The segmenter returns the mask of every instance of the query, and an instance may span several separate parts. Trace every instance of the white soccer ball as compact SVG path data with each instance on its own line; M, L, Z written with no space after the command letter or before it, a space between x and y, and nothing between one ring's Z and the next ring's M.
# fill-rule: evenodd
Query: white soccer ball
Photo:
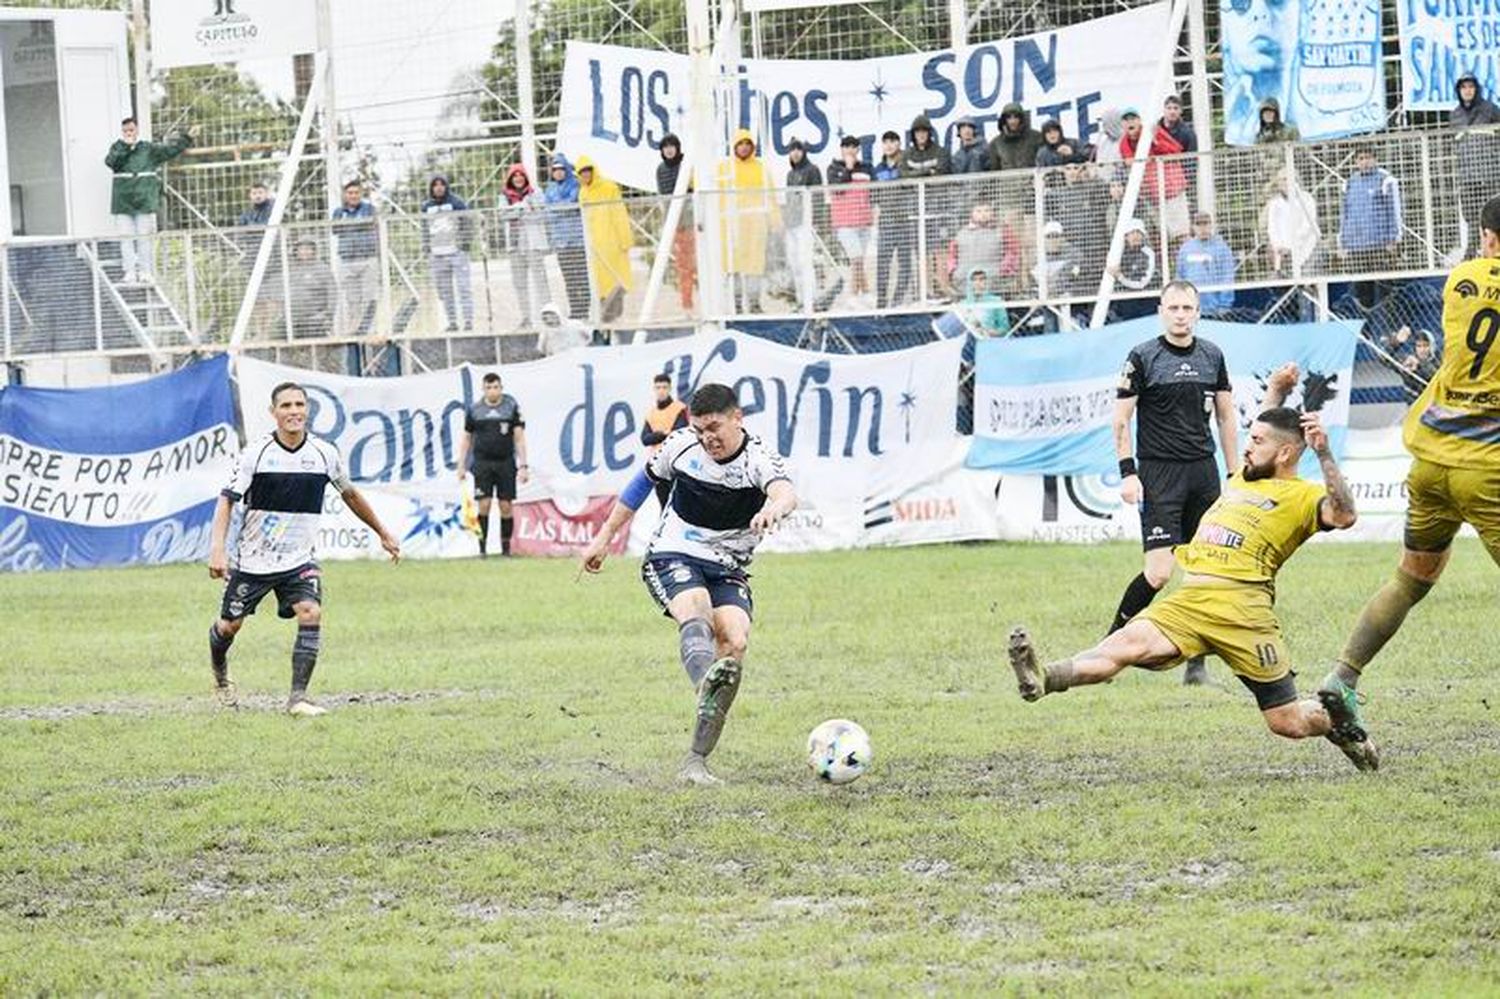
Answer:
M820 779L833 784L847 784L861 776L872 764L873 754L869 736L859 724L845 719L830 719L816 726L809 735L807 749L809 766Z

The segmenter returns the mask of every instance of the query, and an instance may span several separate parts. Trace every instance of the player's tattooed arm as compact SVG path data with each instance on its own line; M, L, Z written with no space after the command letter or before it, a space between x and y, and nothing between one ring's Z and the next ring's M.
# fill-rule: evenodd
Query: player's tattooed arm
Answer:
M1352 492L1332 453L1328 437L1317 413L1306 413L1301 420L1305 439L1318 458L1326 488L1326 494L1319 506L1319 522L1321 526L1332 529L1343 529L1351 526L1357 521L1357 513Z
M1130 423L1136 411L1136 396L1116 399L1112 424L1116 453L1120 464L1122 501L1129 505L1136 505L1142 498L1140 481L1136 473ZM1122 385L1126 384L1122 375Z

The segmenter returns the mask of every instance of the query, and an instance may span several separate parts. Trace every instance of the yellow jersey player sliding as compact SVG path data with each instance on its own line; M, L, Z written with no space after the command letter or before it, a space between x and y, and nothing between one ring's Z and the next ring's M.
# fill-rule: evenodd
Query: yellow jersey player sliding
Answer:
M1280 407L1263 411L1251 426L1242 468L1229 478L1220 496L1203 516L1190 543L1176 549L1176 559L1186 572L1181 588L1147 608L1092 649L1040 666L1026 628L1015 628L1010 637L1009 657L1023 698L1030 701L1074 687L1106 682L1130 665L1160 670L1208 652L1220 656L1254 695L1270 731L1291 739L1326 736L1362 769L1373 769L1379 760L1374 744L1362 730L1356 739L1348 731L1356 723L1342 697L1320 695L1313 699L1299 699L1278 618L1273 610L1275 575L1302 543L1320 531L1347 528L1357 519L1353 498L1331 452L1319 415ZM1308 446L1317 454L1325 482L1319 484L1296 477L1300 458Z

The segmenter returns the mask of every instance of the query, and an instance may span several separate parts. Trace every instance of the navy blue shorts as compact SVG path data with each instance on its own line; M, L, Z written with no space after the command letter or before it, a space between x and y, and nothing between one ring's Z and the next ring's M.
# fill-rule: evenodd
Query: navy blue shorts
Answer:
M259 603L268 595L274 593L277 597L279 618L289 619L295 616L294 605L304 602L321 603L321 570L316 562L310 562L284 573L265 575L231 572L226 582L221 604L220 617L232 621L254 614Z
M711 561L678 554L662 554L649 557L642 565L642 578L656 603L666 613L669 602L679 594L692 589L707 589L712 607L737 606L753 619L753 604L748 575L742 570Z

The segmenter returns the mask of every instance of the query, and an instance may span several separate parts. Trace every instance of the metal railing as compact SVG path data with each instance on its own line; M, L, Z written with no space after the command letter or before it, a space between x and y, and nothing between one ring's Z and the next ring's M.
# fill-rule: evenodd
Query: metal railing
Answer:
M969 299L1049 318L1046 328L1069 327L1097 300L1123 187L1122 166L1087 163L1046 169L758 191L699 191L684 206L690 229L663 236L670 198L634 195L613 203L474 207L471 211L426 213L383 202L371 223L288 223L276 228L178 230L149 235L150 293L159 294L170 317L143 322L131 316L130 287L121 283L119 237L11 240L0 268L5 303L0 357L10 360L66 352L171 354L228 345L261 238L270 238L273 252L241 345L246 348L520 336L545 349L597 331L618 333L774 318L811 320L940 312ZM1307 286L1326 303L1329 283L1350 281L1377 297L1383 281L1441 274L1477 244L1476 206L1500 188L1500 139L1493 134L1425 133L1386 134L1369 140L1217 150L1211 156L1152 159L1111 299L1116 313L1147 309L1164 282L1186 274L1212 293ZM664 241L672 253L661 286L648 295L653 259ZM1212 209L1214 241L1193 240L1195 212ZM1374 149L1377 171L1350 185L1362 149ZM700 265L709 257L723 262L716 280ZM1229 296L1215 297L1208 311L1233 309ZM439 364L455 354L451 346L431 356Z

